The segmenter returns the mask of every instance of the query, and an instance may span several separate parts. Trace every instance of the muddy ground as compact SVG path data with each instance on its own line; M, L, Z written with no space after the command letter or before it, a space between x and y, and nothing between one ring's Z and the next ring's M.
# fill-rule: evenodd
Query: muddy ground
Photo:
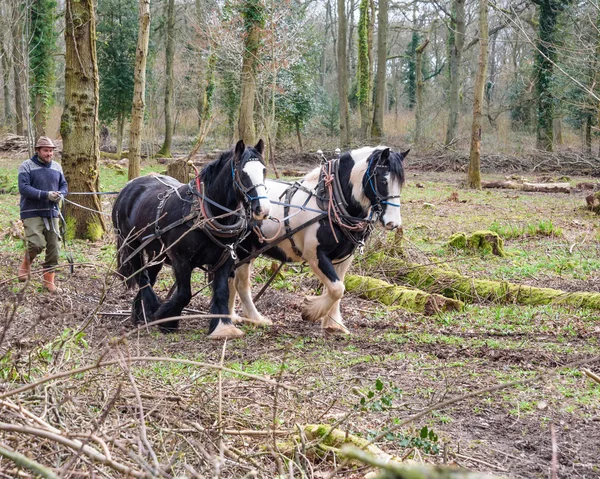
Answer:
M526 478L548 478L554 468L559 478L600 478L600 387L581 374L581 366L563 367L590 360L599 354L600 322L594 312L582 319L581 311L549 308L522 312L530 318L525 325L511 327L494 305L485 304L487 321L475 322L469 310L451 317L427 316L386 308L348 293L341 308L351 335L325 336L318 325L301 320L303 295L315 293L316 280L298 267L290 279L276 281L257 305L260 311L274 321L273 327L257 329L245 324L246 337L226 343L207 340L205 318L183 318L180 333L164 335L152 328L134 331L126 314L134 293L125 289L111 272L111 244L77 244L75 273L64 270L57 275L63 292L57 296L42 292L38 272L25 287L14 280L20 253L18 242L5 238L0 251L0 297L2 316L0 396L24 408L19 411L1 403L0 422L23 426L47 424L61 431L64 436L107 446L114 460L140 471L151 470L156 456L155 477L297 477L363 477L369 470L342 463L333 452L312 453L300 435L293 441L295 425L328 423L356 436L371 438L414 414L443 401L511 381L531 379L530 383L475 395L429 413L377 442L384 451L413 461L435 464L449 463L500 476ZM20 430L0 431L0 442L59 472L60 477L127 477L109 465L100 466L53 440ZM598 291L595 272L585 279L551 274L522 278L524 283L568 290ZM213 370L201 366L126 359L147 356L176 358L226 366L278 382L280 386ZM52 380L14 396L10 391L46 376L114 358L118 364ZM420 171L410 180L456 188L461 178L453 174L431 174ZM416 223L409 218L422 216L422 199L404 202L405 230ZM0 459L0 477L33 477L6 459ZM194 297L188 308L206 312L210 298L203 292ZM565 200L557 194L528 194L538 204ZM156 292L164 298L170 286L170 275L165 271ZM418 440L422 426L435 430L437 440ZM552 430L558 450L558 464L552 465ZM276 440L266 432L274 426L285 432ZM598 225L594 217L583 216L593 230ZM565 226L573 219L571 210L563 212ZM199 274L193 286L202 289L204 278ZM23 413L24 409L42 420L40 424ZM598 361L587 367L599 372ZM90 432L99 437L96 443L88 437ZM442 214L436 221L451 221Z

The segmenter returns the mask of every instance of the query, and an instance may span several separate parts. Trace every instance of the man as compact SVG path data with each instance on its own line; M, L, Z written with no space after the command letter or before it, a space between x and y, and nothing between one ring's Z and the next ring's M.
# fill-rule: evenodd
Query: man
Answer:
M54 268L58 265L60 246L59 240L58 203L61 197L66 195L68 191L67 183L60 165L52 160L56 146L48 137L42 136L38 140L35 146L36 153L33 157L22 163L19 169L18 180L19 191L21 195L20 206L20 216L23 222L26 236L26 250L24 259L18 270L18 280L24 283L29 277L33 260L46 248L45 261L43 265L43 287L53 294L58 291L54 281L55 277Z

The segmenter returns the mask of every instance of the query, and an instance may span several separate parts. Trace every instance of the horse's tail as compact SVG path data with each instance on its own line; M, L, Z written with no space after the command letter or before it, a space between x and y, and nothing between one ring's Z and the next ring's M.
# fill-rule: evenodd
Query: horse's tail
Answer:
M132 288L136 285L135 272L140 268L135 268L135 264L134 260L139 257L139 253L133 258L128 258L134 251L134 250L121 235L117 235L117 270L124 280L128 288Z

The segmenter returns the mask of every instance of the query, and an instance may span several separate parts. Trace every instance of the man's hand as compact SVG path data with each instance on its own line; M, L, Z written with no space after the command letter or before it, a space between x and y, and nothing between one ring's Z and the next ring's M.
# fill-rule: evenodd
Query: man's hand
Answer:
M50 191L48 194L48 198L49 200L54 202L58 202L61 196L60 192L54 191Z

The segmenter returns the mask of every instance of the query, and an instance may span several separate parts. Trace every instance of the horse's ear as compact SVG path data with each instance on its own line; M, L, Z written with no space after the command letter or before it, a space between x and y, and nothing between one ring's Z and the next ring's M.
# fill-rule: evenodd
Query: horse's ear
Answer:
M383 164L384 163L388 162L390 154L390 148L384 148L381 153L380 160Z
M239 140L236 144L234 151L234 156L239 159L242 155L244 152L245 148L245 144L243 140Z
M401 153L402 159L403 160L405 159L410 151L410 149L406 150L406 151Z
M261 139L260 138L258 142L255 146L255 149L262 155L264 151L264 141Z

